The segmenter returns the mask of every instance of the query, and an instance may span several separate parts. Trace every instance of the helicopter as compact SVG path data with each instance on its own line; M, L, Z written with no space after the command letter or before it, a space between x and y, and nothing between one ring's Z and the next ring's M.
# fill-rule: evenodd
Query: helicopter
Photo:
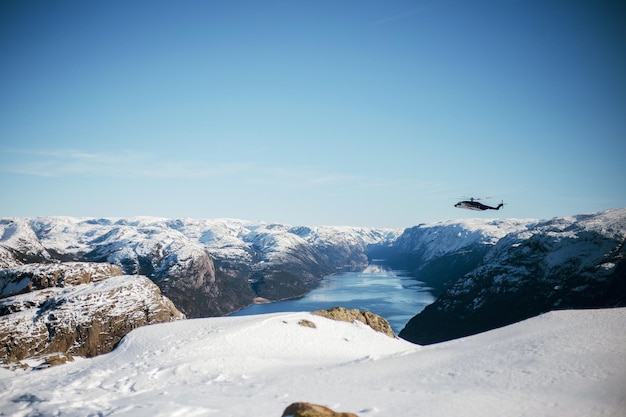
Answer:
M465 209L478 211L491 210L498 210L505 205L503 201L495 207L490 206L477 202L482 198L470 198L467 200L461 201L455 204L455 207ZM486 197L489 198L491 197Z

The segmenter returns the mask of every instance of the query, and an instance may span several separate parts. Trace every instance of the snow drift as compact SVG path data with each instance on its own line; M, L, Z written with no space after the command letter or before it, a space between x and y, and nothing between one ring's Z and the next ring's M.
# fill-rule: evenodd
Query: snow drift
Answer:
M280 416L285 407L294 401L307 401L366 416L498 416L622 416L626 405L626 308L553 312L493 331L445 343L422 347L378 333L363 325L334 321L307 313L282 313L260 316L196 319L148 326L133 330L112 353L40 371L0 371L0 408L5 415L122 416ZM314 328L297 325L303 318L316 324Z

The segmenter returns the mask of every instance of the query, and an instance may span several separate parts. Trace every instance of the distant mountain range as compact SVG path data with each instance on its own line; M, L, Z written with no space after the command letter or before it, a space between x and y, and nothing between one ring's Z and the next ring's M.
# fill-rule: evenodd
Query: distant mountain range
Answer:
M548 221L506 219L502 220L482 219L462 220L420 225L406 230L357 227L310 227L226 219L170 219L146 217L115 219L53 217L0 219L0 345L7 343L2 337L2 328L7 326L13 303L42 307L42 291L96 282L61 279L62 273L43 273L39 266L63 266L108 265L119 270L107 276L147 277L170 299L179 311L163 315L162 320L178 319L183 313L189 318L226 315L259 301L274 301L302 296L315 287L323 277L340 270L363 270L372 259L383 258L392 266L411 270L416 278L432 286L438 300L409 322L400 336L419 343L432 343L497 327L554 309L626 306L625 266L626 208L598 213L553 219ZM38 297L38 301L28 301L27 297Z
M365 268L368 263L368 248L379 245L389 245L401 234L402 230L349 227L301 227L228 219L207 220L181 219L174 220L148 217L124 219L88 219L60 217L26 219L22 218L0 219L0 269L33 263L88 262L110 263L119 266L126 275L147 275L189 318L226 315L251 304L259 297L272 301L302 296L316 286L323 277L339 270Z

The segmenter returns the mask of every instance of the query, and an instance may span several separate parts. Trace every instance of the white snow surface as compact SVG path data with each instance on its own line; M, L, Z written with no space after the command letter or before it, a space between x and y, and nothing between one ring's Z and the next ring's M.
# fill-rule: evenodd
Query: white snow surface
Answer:
M114 352L91 359L86 359L39 371L0 371L0 415L127 416L280 416L288 404L298 401L308 401L328 406L336 410L353 412L362 417L373 416L498 416L623 416L626 409L626 308L553 312L493 331L445 343L423 347L377 333L364 325L337 322L307 313L282 313L254 316L196 319L143 327L130 332ZM302 318L315 322L316 329L297 325Z

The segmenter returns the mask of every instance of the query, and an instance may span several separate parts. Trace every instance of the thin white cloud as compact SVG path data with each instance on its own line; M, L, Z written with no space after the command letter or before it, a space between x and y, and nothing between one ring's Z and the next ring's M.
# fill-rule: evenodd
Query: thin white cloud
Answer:
M73 149L57 150L0 150L0 171L32 176L60 178L82 176L93 176L116 179L143 179L164 180L169 179L202 180L211 179L228 186L244 186L286 191L324 189L329 193L334 192L343 193L350 190L357 192L379 192L385 194L394 190L407 190L421 195L425 199L432 198L433 193L441 195L451 195L450 186L444 182L425 179L381 176L374 172L347 173L314 165L308 166L278 165L261 162L248 163L237 161L201 161L186 159L164 158L154 154L134 151L110 152L91 152Z
M258 185L279 186L294 188L301 188L336 185L342 185L354 183L358 177L352 175L330 172L322 167L307 166L305 167L281 166L258 166L254 167L257 174L253 177L249 178L249 183Z
M165 158L149 153L133 151L109 152L92 152L74 149L61 150L0 150L0 171L40 177L60 177L82 175L90 175L115 178L194 179L237 177L238 181L244 181L249 184L267 186L278 186L294 188L313 187L356 182L355 176L330 172L320 167L298 167L269 165L261 163L249 163L238 161L203 161Z
M182 161L172 161L167 160L163 161L156 161L136 169L137 176L152 178L172 178L199 179L215 177L221 177L233 175L248 171L251 169L249 164L234 162L229 163L223 162L215 164L181 160Z
M6 172L45 177L59 177L71 175L93 175L109 177L176 178L205 178L223 175L227 175L247 170L247 164L235 163L221 163L213 164L209 162L204 163L192 161L162 159L152 154L134 151L110 152L90 152L73 149L63 150L4 150L0 151L8 156L1 169Z

